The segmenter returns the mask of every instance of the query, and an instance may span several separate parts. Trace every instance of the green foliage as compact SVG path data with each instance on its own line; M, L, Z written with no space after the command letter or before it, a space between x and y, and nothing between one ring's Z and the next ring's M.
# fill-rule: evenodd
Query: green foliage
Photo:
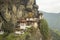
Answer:
M29 40L30 38L30 36L28 32L26 32L23 34L18 36L14 36L17 34L11 33L3 39L8 40Z
M54 32L60 36L60 31L57 30L59 29L55 29Z
M27 28L26 32L31 33L32 35L37 31L35 30L38 30L33 27L29 28Z
M40 28L39 26L40 30L40 31L43 37L43 40L48 40L49 34L49 30L47 21L43 19L41 19L40 22Z
M20 38L13 35L15 34L12 33L8 35L5 39L6 40L16 40Z
M1 39L3 38L1 34L0 36L0 40L3 40Z
M3 39L3 40L40 40L40 36L39 36L40 35L40 32L39 31L37 31L37 29L34 28L34 27L28 28L25 32L25 33L17 36L17 37L16 34L13 33L10 33L10 34L6 33L3 34L3 37L1 36L1 39ZM38 33L39 32L39 33ZM8 35L7 34L8 34Z
M2 26L2 31L3 29L5 33L6 32L10 33L14 31L14 27L12 23L10 22L6 22L8 23L4 22Z
M55 30L49 30L51 31L52 39L53 40L60 40L60 35L59 31Z

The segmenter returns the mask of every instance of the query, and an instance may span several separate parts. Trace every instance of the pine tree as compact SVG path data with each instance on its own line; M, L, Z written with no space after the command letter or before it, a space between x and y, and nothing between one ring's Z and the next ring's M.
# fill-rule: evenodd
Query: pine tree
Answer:
M42 35L42 39L45 40L49 40L49 30L47 21L44 19L42 19L38 22L41 22L39 24L39 28Z

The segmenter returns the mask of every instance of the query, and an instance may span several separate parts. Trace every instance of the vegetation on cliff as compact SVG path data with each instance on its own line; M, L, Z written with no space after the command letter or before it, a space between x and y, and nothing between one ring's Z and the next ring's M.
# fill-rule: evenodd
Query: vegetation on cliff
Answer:
M38 11L38 6L36 5L36 2L35 2L36 0L28 0L28 1L27 0L13 0L13 1L12 0L6 0L5 2L4 0L0 0L0 4L2 5L0 7L1 10L0 10L0 16L3 22L1 27L4 32L4 34L3 35L0 35L0 38L1 40L39 40L42 39L42 40L49 40L48 36L49 37L49 28L48 28L48 23L46 22L46 20L39 18L39 11ZM21 34L21 35L16 36L15 31L17 31L15 28L18 27L17 23L19 21L22 22L22 24L21 23L18 24L23 25L22 27L24 27L24 25L26 26L25 24L27 23L28 25L33 25L35 22L38 23L37 21L39 21L40 24L36 24L39 25L37 28L35 28L33 26L31 28L24 29L24 34L23 35ZM32 21L30 20L30 18L34 19L34 18L37 18L37 20L35 21L34 20ZM22 21L20 21L20 19L23 19L23 22ZM28 21L27 22L25 21L28 18ZM19 26L19 29L20 29L21 26ZM40 15L40 17L43 15ZM18 30L19 32L20 30ZM41 19L41 20L40 19ZM39 20L40 20L40 21ZM25 22L26 22L26 23ZM24 25L23 25L24 24ZM34 25L35 26L35 25ZM39 28L38 28L39 27Z
M40 25L39 28L42 35L43 40L49 40L49 34L50 36L48 25L47 21L45 19L41 19L40 21Z

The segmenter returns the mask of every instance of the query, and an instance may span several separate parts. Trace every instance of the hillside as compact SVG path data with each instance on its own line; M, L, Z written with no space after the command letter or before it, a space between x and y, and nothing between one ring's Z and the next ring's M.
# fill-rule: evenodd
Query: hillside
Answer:
M52 37L52 40L60 40L60 30L59 32L60 28L60 14L58 13L51 13L43 12L44 16L44 17L47 21L49 25L49 26L52 30L51 31L52 36L51 34Z
M52 38L52 40L60 40L60 36L59 33L55 32L55 30L51 30Z
M50 28L52 29L56 29L60 30L60 14L58 13L51 13L43 12L44 16L44 17L47 21L49 25Z

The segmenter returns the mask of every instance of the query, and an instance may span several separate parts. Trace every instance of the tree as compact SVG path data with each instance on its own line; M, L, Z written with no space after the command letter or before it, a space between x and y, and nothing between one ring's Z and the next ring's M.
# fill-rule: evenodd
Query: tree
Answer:
M42 39L45 40L49 40L49 30L47 21L45 19L41 19L39 22L39 28L42 35Z
M14 28L14 25L10 22L6 23L5 21L2 25L2 30L4 30L4 32L9 32L7 33L13 32Z

